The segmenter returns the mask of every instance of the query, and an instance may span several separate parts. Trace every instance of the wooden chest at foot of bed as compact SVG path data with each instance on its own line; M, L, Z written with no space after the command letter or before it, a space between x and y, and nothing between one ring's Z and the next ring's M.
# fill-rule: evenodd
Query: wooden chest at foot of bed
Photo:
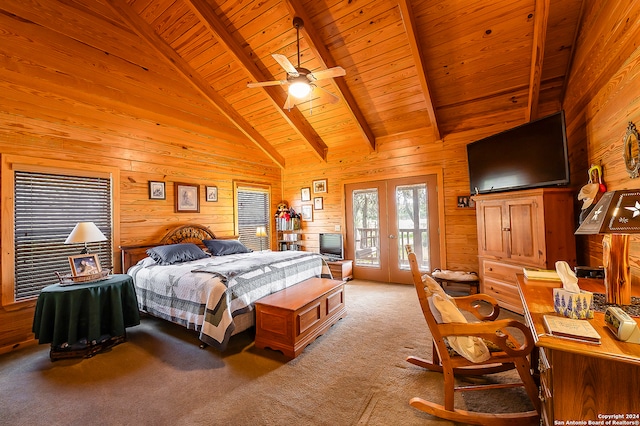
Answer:
M269 348L280 351L286 356L294 358L300 354L304 348L325 332L340 319L347 315L343 281L320 278L312 278L265 297L255 302L256 314L256 329L255 346L262 349Z

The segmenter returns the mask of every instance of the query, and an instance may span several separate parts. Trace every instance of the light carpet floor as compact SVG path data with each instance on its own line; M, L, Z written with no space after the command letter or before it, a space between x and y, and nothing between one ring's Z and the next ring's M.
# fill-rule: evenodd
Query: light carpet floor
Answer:
M253 347L253 328L233 337L227 352L220 353L213 349L200 350L195 332L145 315L140 326L128 328L128 341L92 358L50 361L48 345L33 346L0 356L0 424L5 425L453 425L408 406L410 398L417 396L443 403L442 378L440 374L426 371L404 361L409 354L431 359L430 336L412 286L354 280L346 286L347 316L309 346L295 360L289 360L278 352ZM521 388L496 391L474 392L456 397L457 408L495 412L530 410L532 405ZM514 377L512 373L502 373L497 380L506 380Z

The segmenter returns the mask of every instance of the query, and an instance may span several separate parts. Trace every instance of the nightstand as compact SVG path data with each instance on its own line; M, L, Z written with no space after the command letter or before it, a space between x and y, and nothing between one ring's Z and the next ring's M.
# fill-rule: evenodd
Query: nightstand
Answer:
M33 331L40 344L51 343L50 357L52 360L77 357L88 357L125 341L126 337L125 328L140 324L140 318L135 290L132 277L126 274L115 274L104 280L90 283L62 286L58 284L47 286L41 292L38 298L34 315Z
M353 279L353 260L341 260L337 261L326 261L330 269L334 279L338 280L347 281Z

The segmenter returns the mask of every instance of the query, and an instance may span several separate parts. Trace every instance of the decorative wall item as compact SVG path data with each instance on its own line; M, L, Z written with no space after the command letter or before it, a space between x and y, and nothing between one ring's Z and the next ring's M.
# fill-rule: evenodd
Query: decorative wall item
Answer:
M633 122L629 122L623 141L623 156L627 172L632 179L639 177L640 161L640 140L638 132L634 123Z
M301 189L301 201L310 201L311 199L310 192L310 188L308 187L306 187Z
M199 212L199 185L197 185L175 182L175 212Z
M312 206L310 205L303 205L301 208L301 212L302 220L305 221L313 221L313 215Z
M205 187L206 191L206 201L209 202L217 202L218 200L218 188L215 186L207 186Z
M315 197L314 200L314 209L317 210L322 210L323 208L323 198L321 197Z
M472 199L470 195L464 195L462 196L458 196L457 199L457 207L460 208L475 208L475 204Z
M162 199L162 200L166 199L165 182L155 181L149 181L149 199Z
M314 193L327 193L327 179L323 179L319 180L314 180L312 184Z

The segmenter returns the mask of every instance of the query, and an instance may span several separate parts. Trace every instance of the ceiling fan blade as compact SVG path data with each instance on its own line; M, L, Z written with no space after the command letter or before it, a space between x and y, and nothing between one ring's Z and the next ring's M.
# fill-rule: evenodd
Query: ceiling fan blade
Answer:
M283 104L283 108L289 110L295 106L295 98L292 96L288 94L284 105Z
M321 89L322 93L319 93L321 100L321 102L325 102L329 103L334 104L338 103L340 98L334 94L323 88L319 86L316 86L317 89Z
M272 54L272 56L288 74L293 74L291 75L297 76L299 75L294 65L290 62L286 56L279 54Z
M257 82L253 82L247 83L247 87L250 88L260 87L269 86L282 85L287 84L287 80L278 80L276 81Z
M329 69L313 72L307 75L308 79L311 81L315 81L330 78L338 77L346 75L346 71L342 67L338 66Z

